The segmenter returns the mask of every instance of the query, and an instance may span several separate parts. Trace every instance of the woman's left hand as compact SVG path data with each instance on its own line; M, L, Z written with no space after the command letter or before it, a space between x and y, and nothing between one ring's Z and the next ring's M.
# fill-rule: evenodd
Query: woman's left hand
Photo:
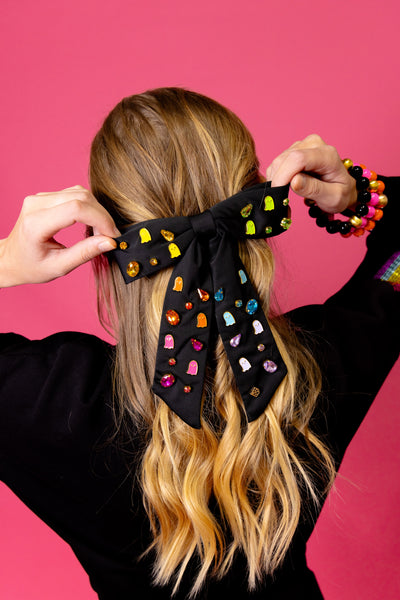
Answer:
M357 196L355 179L348 174L336 149L332 146L328 145L317 135L313 134L300 141L296 142L277 157L269 166L266 173L267 180L272 181L272 186L281 186L290 183L292 189L297 194L314 200L323 211L330 213L336 213L341 212L356 202Z

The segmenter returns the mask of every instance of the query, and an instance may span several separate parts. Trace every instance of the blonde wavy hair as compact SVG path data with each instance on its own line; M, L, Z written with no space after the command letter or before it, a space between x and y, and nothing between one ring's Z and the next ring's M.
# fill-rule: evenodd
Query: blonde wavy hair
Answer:
M202 429L192 429L171 411L151 390L163 301L171 269L126 286L117 266L104 259L97 260L95 267L98 282L100 319L106 327L111 327L117 339L114 381L118 429L123 426L136 436L142 448L139 478L153 538L150 550L155 551L153 582L163 585L172 583L176 592L190 560L198 557L198 570L191 589L192 597L200 590L207 577L222 577L227 573L237 552L242 552L247 560L249 589L254 589L264 575L273 573L284 560L299 522L301 512L318 503L333 481L335 470L330 451L309 426L321 385L320 371L310 351L302 345L286 320L271 315L270 300L274 271L273 253L264 240L250 240L240 244L240 256L260 297L288 372L262 416L247 424L242 400L221 341L217 340L213 370L208 370L203 396ZM90 162L90 180L93 193L114 217L117 223L133 224L147 219L196 214L261 179L253 138L238 117L215 101L193 92L177 88L161 88L123 99L109 114L93 141Z

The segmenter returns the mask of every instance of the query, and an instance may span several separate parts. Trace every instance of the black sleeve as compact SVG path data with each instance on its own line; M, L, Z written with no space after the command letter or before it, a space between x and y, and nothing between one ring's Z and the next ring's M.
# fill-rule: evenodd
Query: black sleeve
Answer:
M380 177L385 183L389 201L382 218L367 238L367 252L363 261L350 280L322 305L308 306L291 311L288 315L291 321L305 332L310 332L311 336L303 334L302 339L312 340L312 349L320 365L324 380L323 393L315 419L318 429L326 434L340 462L347 446L354 435L385 379L399 356L400 340L400 295L399 288L379 277L387 277L397 268L399 273L400 239L399 231L400 215L400 178L390 178Z

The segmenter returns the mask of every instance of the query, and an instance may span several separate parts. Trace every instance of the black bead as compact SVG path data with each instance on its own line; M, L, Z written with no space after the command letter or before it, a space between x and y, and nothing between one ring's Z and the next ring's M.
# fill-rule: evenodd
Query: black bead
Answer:
M367 215L369 208L366 204L362 203L359 204L358 203L355 209L355 214L360 217Z
M346 234L350 232L352 226L351 226L350 222L346 221L342 221L339 227L339 232L342 234Z
M323 213L323 214L318 217L317 216L316 223L319 228L320 227L326 227L329 222L329 216L327 213Z
M333 234L339 232L339 229L341 222L340 220L332 220L326 225L326 229L328 233Z
M362 167L358 166L354 166L350 168L348 172L353 178L358 179L363 176L362 175L363 171Z
M324 214L322 210L316 205L310 207L308 213L312 218L316 218Z
M356 184L357 190L363 191L361 190L367 190L369 186L370 182L370 180L366 177L362 177L359 179L357 179Z
M363 190L359 192L358 197L358 201L361 203L366 203L370 202L371 198L371 194L370 192L366 190Z

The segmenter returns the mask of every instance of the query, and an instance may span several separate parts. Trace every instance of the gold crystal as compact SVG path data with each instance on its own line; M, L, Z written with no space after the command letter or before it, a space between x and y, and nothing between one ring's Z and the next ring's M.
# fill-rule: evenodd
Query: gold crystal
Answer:
M173 233L170 231L162 229L161 231L161 235L168 241L173 241L174 239L174 233Z
M135 261L133 261L129 263L127 267L127 274L131 277L135 277L138 275L140 268L139 263Z

